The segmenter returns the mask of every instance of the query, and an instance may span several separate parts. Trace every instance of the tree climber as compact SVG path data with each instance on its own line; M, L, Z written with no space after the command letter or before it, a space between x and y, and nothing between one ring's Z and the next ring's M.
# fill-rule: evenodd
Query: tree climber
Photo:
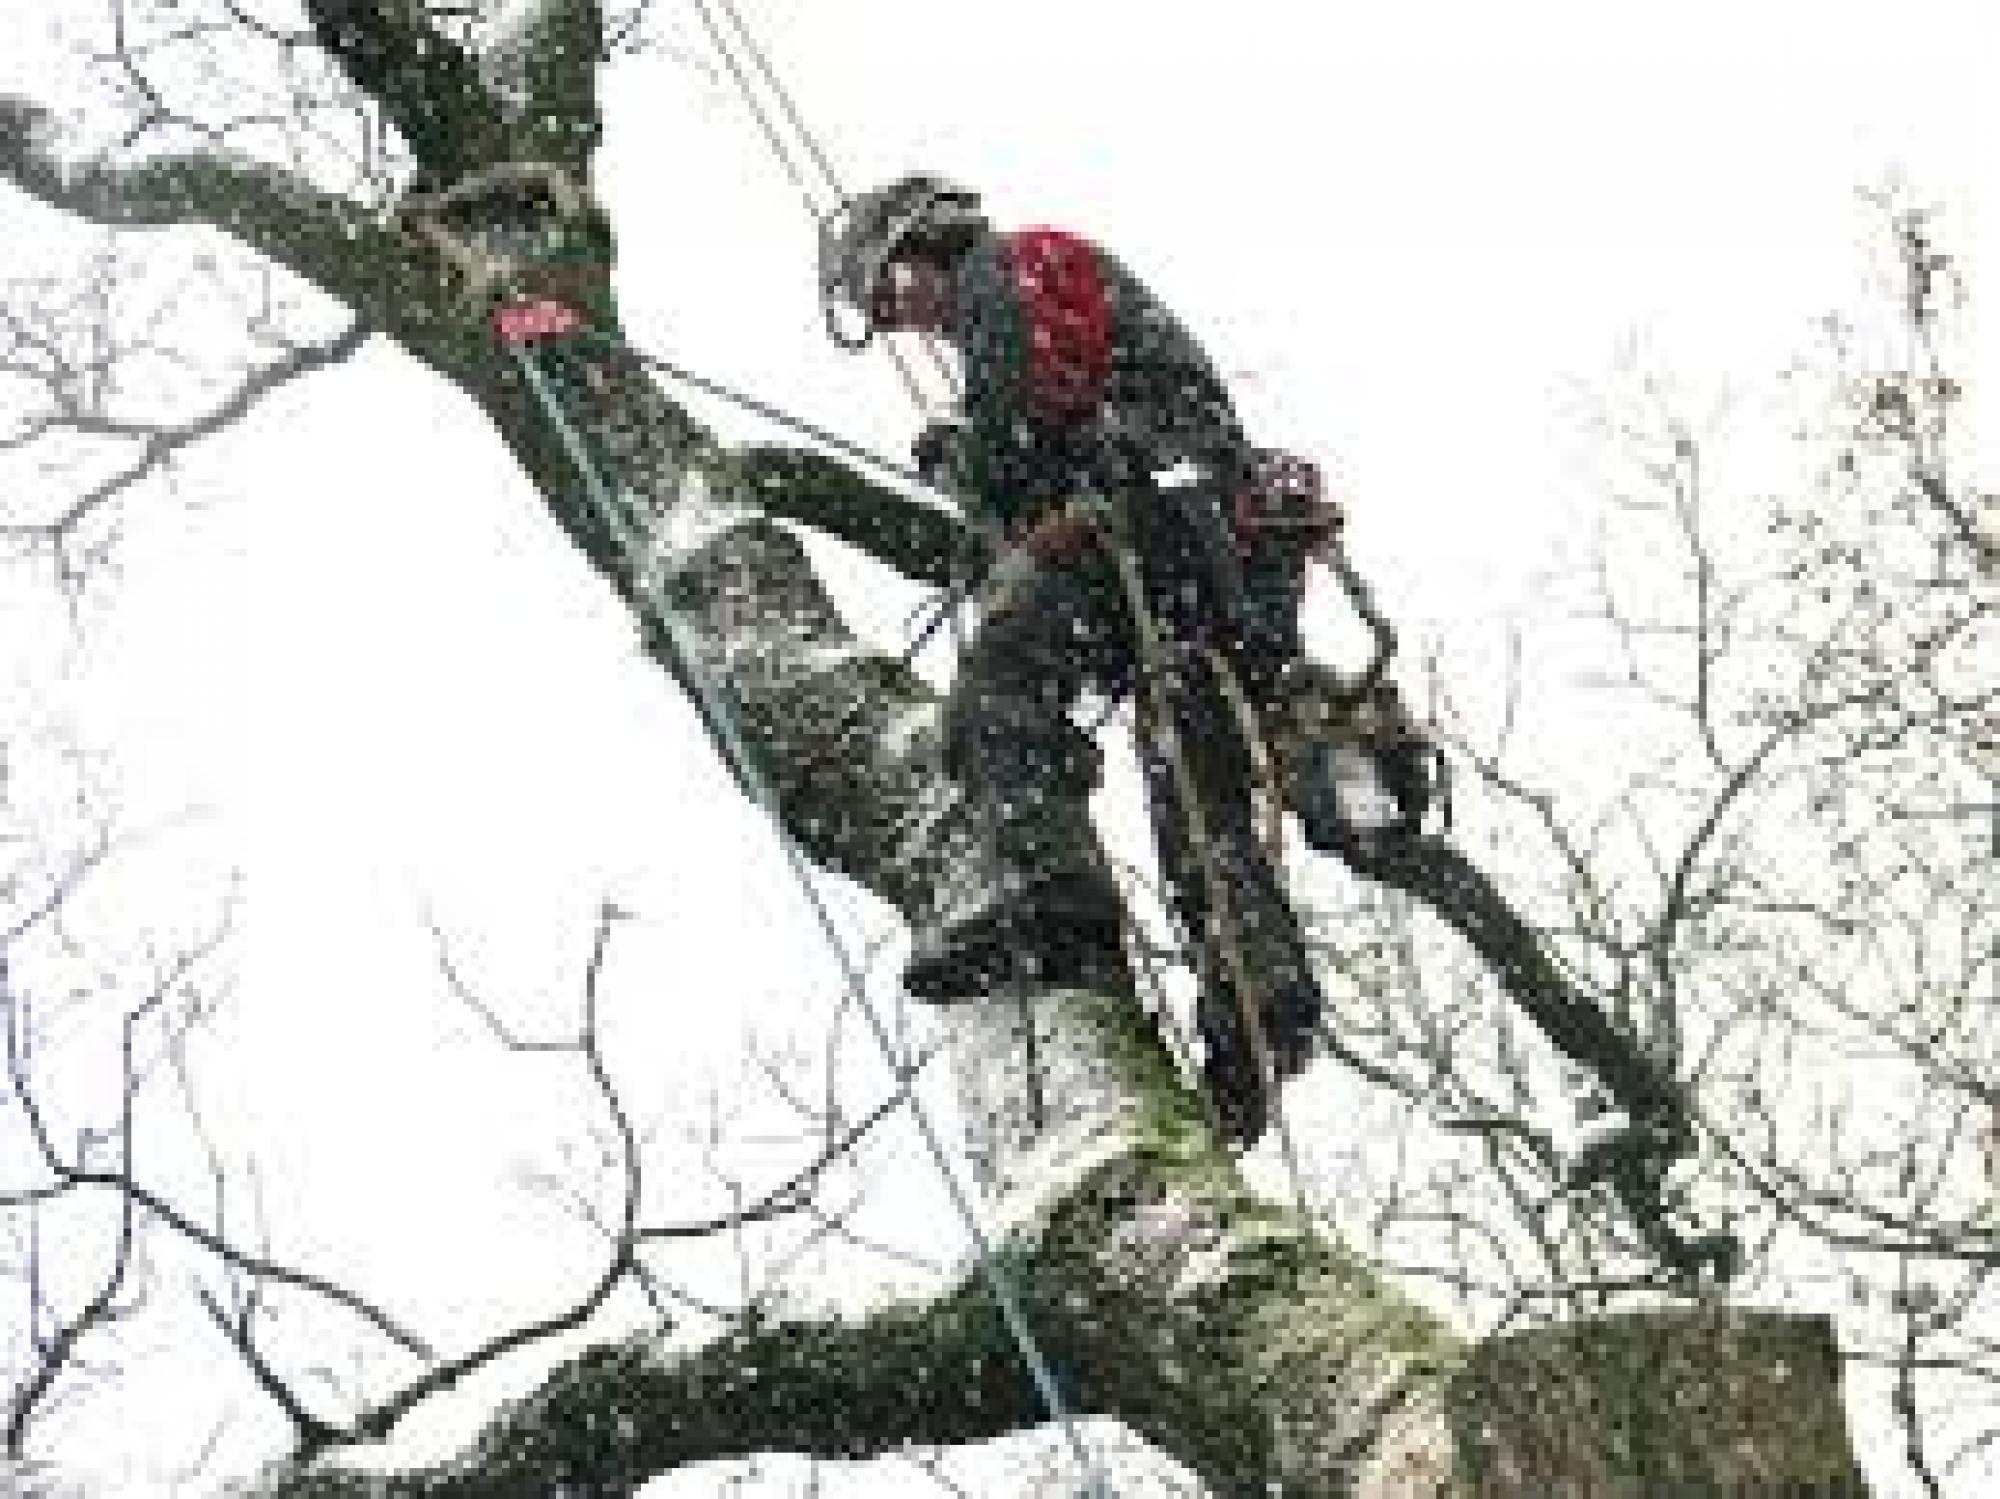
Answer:
M989 809L992 860L917 938L904 983L915 997L943 1003L1012 982L1089 985L1118 944L1122 907L1090 835L1085 799L1098 781L1096 749L1067 716L1084 685L1121 696L1142 672L1132 614L1107 565L1115 541L1070 503L1080 494L1110 495L1121 507L1146 574L1147 604L1177 648L1171 729L1194 763L1204 830L1236 911L1223 941L1207 940L1210 897L1161 735L1142 736L1141 755L1169 893L1192 939L1200 979L1205 1082L1228 1131L1254 1142L1270 1116L1235 974L1255 972L1255 1017L1279 1080L1307 1059L1322 1002L1293 913L1254 813L1258 744L1279 743L1283 788L1310 842L1367 877L1417 894L1467 938L1554 1045L1603 1081L1625 1119L1574 1163L1573 1181L1609 1181L1660 1259L1680 1270L1726 1258L1726 1239L1687 1240L1666 1222L1664 1172L1693 1146L1684 1104L1668 1074L1561 974L1534 933L1477 868L1423 825L1443 764L1381 672L1394 641L1336 548L1341 519L1308 464L1250 447L1213 365L1173 316L1107 252L1060 231L993 232L971 192L919 174L851 202L823 238L820 276L831 336L860 349L878 332L920 331L947 339L965 361L962 420L930 427L916 441L918 465L975 505L974 517L1012 545L1015 576L988 592L988 617L966 654L945 711L946 768ZM1378 660L1355 681L1304 659L1296 623L1307 563L1315 555L1333 564L1360 612L1378 627ZM1239 685L1257 721L1247 734L1225 706ZM839 303L862 314L859 333L841 327ZM1221 961L1229 939L1246 949L1247 965Z
M1610 1180L1666 1259L1676 1246L1658 1211L1664 1166L1686 1151L1692 1132L1671 1081L1596 1008L1574 994L1530 930L1472 864L1420 825L1432 789L1430 750L1373 668L1355 685L1301 660L1295 624L1304 550L1325 541L1339 521L1246 535L1243 523L1284 511L1291 475L1258 470L1218 378L1186 331L1112 259L1069 235L992 235L972 195L932 179L913 177L853 205L821 260L830 329L852 347L878 330L912 328L943 332L966 354L969 424L925 433L919 463L957 471L1040 566L995 617L971 655L948 714L948 753L960 781L990 789L999 875L923 936L911 966L912 991L941 999L978 991L1009 976L1087 983L1107 951L1116 951L1120 905L1096 858L1082 801L1097 778L1094 749L1064 713L1083 683L1127 691L1135 673L1127 611L1106 579L1101 549L1060 503L1078 488L1154 502L1128 506L1162 613L1179 643L1206 641L1220 651L1176 655L1177 676L1206 678L1209 691L1175 694L1180 736L1199 763L1211 868L1239 887L1237 944L1270 982L1257 986L1255 1010L1281 1078L1303 1064L1320 1005L1303 946L1272 862L1261 857L1245 790L1257 769L1250 741L1289 739L1288 795L1311 841L1361 873L1419 896L1474 944L1508 990L1564 1053L1592 1068L1627 1114L1627 1127L1587 1151L1576 1175ZM470 296L505 285L517 304L508 313L561 313L564 326L609 326L608 230L576 166L596 139L594 113L555 135L518 132L482 106L485 88L465 51L423 26L420 10L392 19L368 0L306 0L316 38L363 87L380 97L423 167L401 215L465 281ZM1245 1002L1202 939L1208 897L1192 860L1157 739L1142 746L1171 889L1204 969L1202 1023L1208 1081L1232 1133L1254 1140L1270 1106L1240 1020ZM1382 826L1369 827L1342 792L1358 762L1373 768L1398 809ZM1240 734L1216 702L1238 681L1251 697L1265 734ZM835 299L860 308L868 318L858 341L833 326ZM1216 542L1227 497L1234 495L1240 560ZM1382 625L1335 550L1333 562L1365 618ZM1171 487L1162 470L1190 464L1197 483Z
M1128 270L1102 249L1060 230L994 231L969 190L916 174L851 202L824 234L820 270L830 333L847 348L862 348L876 332L919 331L946 339L964 360L961 419L929 427L915 443L918 465L970 502L974 520L1009 548L1005 580L989 582L984 622L967 649L943 715L946 768L986 819L990 861L941 902L945 914L917 934L904 984L919 999L944 1003L1017 982L1056 987L1108 982L1107 955L1120 952L1123 906L1091 834L1086 799L1099 780L1098 752L1068 716L1086 686L1112 698L1162 685L1142 679L1143 629L1155 627L1171 658L1164 719L1141 736L1141 758L1172 904L1189 934L1200 979L1205 1082L1228 1132L1252 1142L1270 1120L1252 1022L1280 1080L1308 1059L1322 1004L1303 941L1254 815L1255 752L1226 703L1233 690L1263 711L1297 650L1294 607L1254 607L1229 521L1236 499L1253 485L1258 465L1221 380L1189 332ZM1137 619L1113 547L1143 576L1144 619ZM1073 503L1088 496L1106 502L1114 523ZM839 303L862 315L859 333L843 328Z

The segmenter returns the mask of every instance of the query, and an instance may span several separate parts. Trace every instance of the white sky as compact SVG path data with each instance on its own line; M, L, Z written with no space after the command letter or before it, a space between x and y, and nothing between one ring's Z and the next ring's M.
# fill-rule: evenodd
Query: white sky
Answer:
M926 165L980 186L999 221L1064 223L1108 242L1208 340L1260 434L1326 460L1349 496L1352 552L1414 641L1435 637L1478 685L1502 611L1526 604L1587 499L1573 416L1631 332L1699 392L1762 379L1805 346L1814 315L1852 302L1866 220L1853 191L1897 168L1950 209L1941 237L1965 257L1975 295L2000 286L2000 216L1984 154L1999 125L1977 5L1324 5L1242 0L1225 8L740 0L854 183ZM181 499L152 493L74 699L86 737L111 745L139 821L208 806L204 831L158 856L202 872L231 861L248 871L242 972L222 1040L203 1056L218 1116L254 1120L279 1239L320 1269L351 1272L443 1342L562 1293L561 1265L588 1266L590 1245L543 1200L504 1189L510 1169L554 1165L578 1104L548 1066L497 1059L439 989L421 911L434 908L471 975L523 1022L574 994L591 912L607 896L634 911L610 976L625 1079L642 1113L671 1131L710 1084L737 1098L745 1037L809 1036L836 988L765 832L735 801L680 705L464 402L383 348L283 395L187 465ZM621 232L621 300L640 343L894 454L916 425L884 364L841 357L820 336L804 214L730 94L678 61L624 62L609 82L603 184ZM99 1491L162 1492L192 1427L133 1423L72 1451ZM869 1222L937 1257L959 1250L937 1188L914 1169L881 1172ZM886 643L916 593L872 585L852 602ZM164 1349L153 1374L205 1399L206 1349ZM705 1212L722 1199L696 1176L654 1203L660 1215ZM419 1432L414 1452L457 1440L464 1411ZM730 1265L717 1256L687 1277L727 1296ZM717 1491L705 1473L658 1486L676 1497ZM1991 315L1973 368L2000 372ZM738 1152L750 1170L781 1169L784 1152ZM880 1472L833 1492L892 1493ZM854 1047L857 1094L877 1084ZM522 1368L475 1393L532 1383ZM835 1279L882 1273L863 1256Z

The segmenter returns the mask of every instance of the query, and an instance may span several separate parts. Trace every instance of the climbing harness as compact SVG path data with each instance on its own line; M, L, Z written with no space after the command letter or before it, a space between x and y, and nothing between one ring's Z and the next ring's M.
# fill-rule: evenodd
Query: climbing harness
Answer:
M663 571L667 558L631 517L632 507L613 491L535 352L539 337L503 338L502 342L581 479L589 502L637 566L636 599L650 608L661 627L661 645L676 675L691 687L713 743L741 786L768 818L824 942L836 960L845 987L893 1071L901 1061L893 1035L868 990L866 978L818 886L803 850L786 828L776 790L745 738L729 693L709 672L694 633L665 594ZM980 1270L1052 1421L1057 1423L1086 1476L1090 1492L1108 1499L1112 1490L1099 1460L1088 1446L1026 1317L1023 1301L991 1237L953 1168L939 1131L920 1098L913 1094L909 1102L922 1138L974 1246Z

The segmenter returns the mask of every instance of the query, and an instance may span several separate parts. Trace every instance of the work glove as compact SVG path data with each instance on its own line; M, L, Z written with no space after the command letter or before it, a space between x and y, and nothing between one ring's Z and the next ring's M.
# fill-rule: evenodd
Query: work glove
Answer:
M912 443L911 453L916 470L926 483L948 493L957 494L968 488L970 475L969 430L963 421L949 419L929 423Z
M1015 544L1041 563L1058 564L1073 561L1095 547L1100 539L1099 525L1096 517L1083 505L1071 504L1055 507L1029 524L1018 527L1011 538Z
M1269 543L1307 555L1322 555L1335 544L1347 518L1339 503L1327 495L1320 467L1309 459L1275 449L1256 449L1251 457L1246 485L1234 496L1231 519L1239 545L1247 549Z

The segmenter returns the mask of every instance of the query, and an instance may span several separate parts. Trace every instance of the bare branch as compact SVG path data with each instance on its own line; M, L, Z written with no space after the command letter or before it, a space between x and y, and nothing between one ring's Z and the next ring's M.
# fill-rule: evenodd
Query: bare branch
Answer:
M300 378L345 361L364 345L372 331L358 319L330 340L299 346L282 358L250 372L228 396L207 411L186 422L170 426L137 423L98 416L78 416L61 420L64 428L92 435L142 439L140 454L112 475L93 485L50 520L28 524L0 524L0 537L31 541L42 546L59 547L91 513L158 472L187 449L245 419L263 401Z

